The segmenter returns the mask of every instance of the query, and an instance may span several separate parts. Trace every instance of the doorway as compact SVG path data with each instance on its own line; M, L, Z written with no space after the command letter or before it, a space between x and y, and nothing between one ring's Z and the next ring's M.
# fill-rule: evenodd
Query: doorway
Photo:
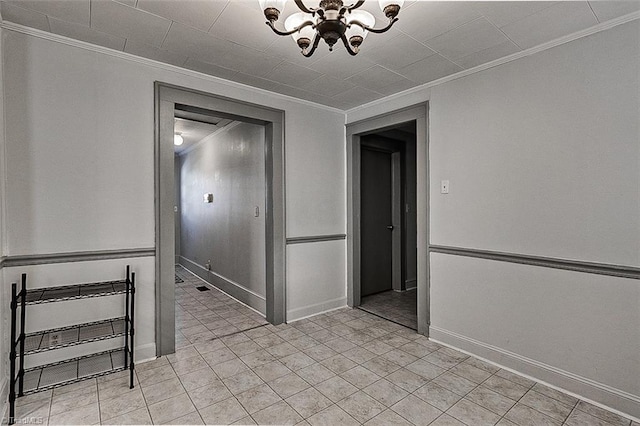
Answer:
M265 212L266 189L265 168L265 126L257 123L218 117L200 112L187 111L176 105L175 131L181 145L173 145L176 154L175 175L176 203L176 263L261 314L266 315L266 258L265 237L266 233Z
M361 270L361 294L363 298L371 295L392 290L397 285L394 274L396 268L393 257L396 252L393 246L394 238L398 233L399 227L393 220L395 204L393 198L397 192L395 175L394 156L398 153L368 145L363 141L361 147Z
M348 233L348 305L358 307L415 329L421 334L428 335L429 315L429 285L428 280L429 260L427 255L428 237L428 174L427 105L420 105L347 125Z
M284 211L284 139L283 135L284 113L280 111L163 83L155 82L155 131L156 265L156 354L160 356L175 352L175 242L176 232L174 215L175 195L174 123L177 110L185 112L256 124L264 127L264 165L265 187L264 212L264 249L266 276L265 306L266 320L273 324L283 323L285 318L285 234Z
M417 329L416 266L416 195L415 191L416 177L415 173L416 123L412 121L385 130L362 135L360 139L360 148L361 264L360 268L361 296L360 308L369 312L413 329Z

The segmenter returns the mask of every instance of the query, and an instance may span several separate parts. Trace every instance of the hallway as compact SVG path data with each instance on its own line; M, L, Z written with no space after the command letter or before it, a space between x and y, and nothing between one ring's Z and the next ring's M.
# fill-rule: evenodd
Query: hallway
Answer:
M128 390L126 372L99 378L18 399L17 416L33 418L32 423L51 424L224 424L399 425L539 425L632 425L630 420L510 372L430 341L406 328L361 311L344 308L286 325L269 326L261 316L213 288L203 292L195 288L206 283L180 268L177 273L183 281L176 286L177 353L136 365L136 388Z

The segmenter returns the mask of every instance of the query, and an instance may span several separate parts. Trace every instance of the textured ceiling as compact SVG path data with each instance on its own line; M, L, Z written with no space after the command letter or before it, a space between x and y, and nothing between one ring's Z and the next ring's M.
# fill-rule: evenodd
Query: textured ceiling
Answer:
M311 58L303 57L292 38L277 36L267 27L257 0L2 0L0 10L3 20L46 31L291 96L342 109L348 109L532 47L630 13L640 10L640 1L494 2L474 2L406 1L395 26L385 34L369 34L356 57L349 56L341 45L331 53L323 42ZM378 28L386 23L376 1L367 1L364 7L375 15ZM282 18L297 10L293 1L289 0ZM307 0L305 4L316 7L316 1Z

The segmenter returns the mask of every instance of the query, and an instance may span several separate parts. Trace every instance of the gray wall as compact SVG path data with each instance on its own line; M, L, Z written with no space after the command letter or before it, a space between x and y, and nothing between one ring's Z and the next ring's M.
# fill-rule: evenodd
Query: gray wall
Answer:
M636 20L522 58L349 112L347 123L429 100L430 244L640 267L640 91L640 23ZM432 253L430 291L431 337L627 413L640 417L640 309L640 281L444 254ZM450 180L450 194L440 194L440 180Z
M212 138L207 138L194 149L180 157L180 215L181 223L180 244L182 264L264 314L264 300L266 296L265 211L265 126L246 123L239 123L230 125ZM214 203L203 203L204 193L214 193ZM211 263L210 273L202 269L210 259ZM256 206L259 210L259 216L255 217Z

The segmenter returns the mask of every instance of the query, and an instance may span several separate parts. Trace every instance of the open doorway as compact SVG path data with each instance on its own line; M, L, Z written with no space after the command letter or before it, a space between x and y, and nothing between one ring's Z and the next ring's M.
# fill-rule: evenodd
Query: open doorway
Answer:
M410 121L387 129L361 135L360 142L360 194L361 264L360 268L361 298L360 308L367 311L410 328L417 330L417 308L416 193L416 122Z
M176 348L217 337L231 335L266 325L266 221L265 217L266 197L266 163L265 159L266 125L257 122L219 117L176 104L175 110L174 141L175 163L174 172L176 200L175 210L176 285L175 290Z
M427 105L420 105L347 125L347 217L348 277L347 296L349 306L360 308L415 329L420 333L428 336L429 315L428 202L428 164Z
M223 127L230 131L235 128L237 132L259 133L262 141L253 154L259 154L262 164L257 173L263 177L262 200L250 199L252 216L258 220L251 224L262 222L263 226L247 239L247 244L257 246L249 249L261 254L255 257L255 271L249 272L265 278L248 281L261 285L265 295L254 300L249 299L259 293L243 286L236 286L237 282L222 273L213 273L214 259L203 254L206 250L204 239L198 241L202 229L193 231L196 235L189 242L190 247L180 247L180 252L190 251L188 255L179 257L196 259L191 266L221 286L232 285L224 290L251 306L255 302L256 310L263 311L270 323L279 324L285 321L285 253L283 112L264 107L162 83L155 83L156 114L155 177L156 191L156 352L158 356L175 352L175 335L176 235L185 234L176 228L175 218L176 196L176 167L174 145L176 118L194 121L229 120ZM191 200L200 206L210 199L215 202L216 194L196 184L191 190ZM243 256L236 253L217 254L234 259ZM229 142L230 147L242 148L242 143ZM230 236L234 234L235 225L225 230ZM196 160L188 166L195 170L199 167ZM236 269L241 276L246 273L241 266ZM230 128L232 122L242 123ZM211 270L207 265L210 259ZM227 193L234 191L227 188Z
M190 110L184 110L182 105L177 105L175 113L175 132L179 145L174 144L175 158L175 182L176 202L175 229L176 263L261 314L266 316L266 227L265 212L266 202L265 141L266 128L263 124L219 117Z

